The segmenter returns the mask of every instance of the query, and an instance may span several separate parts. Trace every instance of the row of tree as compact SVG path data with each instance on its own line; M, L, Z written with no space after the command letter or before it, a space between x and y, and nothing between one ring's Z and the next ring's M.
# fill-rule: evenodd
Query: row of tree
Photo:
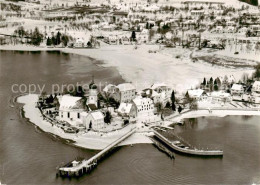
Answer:
M47 41L46 45L49 46L56 45L60 45L61 43L65 46L67 46L70 39L68 35L64 34L62 34L58 31L56 35L54 35L50 38L51 37L47 37Z

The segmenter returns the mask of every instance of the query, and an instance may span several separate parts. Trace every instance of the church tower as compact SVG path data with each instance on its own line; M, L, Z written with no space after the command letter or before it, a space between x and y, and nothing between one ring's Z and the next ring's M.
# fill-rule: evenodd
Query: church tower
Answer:
M97 107L98 95L97 87L95 83L94 82L94 76L92 76L92 81L89 85L89 92L87 100L87 105L92 105L90 104L94 105L93 104Z

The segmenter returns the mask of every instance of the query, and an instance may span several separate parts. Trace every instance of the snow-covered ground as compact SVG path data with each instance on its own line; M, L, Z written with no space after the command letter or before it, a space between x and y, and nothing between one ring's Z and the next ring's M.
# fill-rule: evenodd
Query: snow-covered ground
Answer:
M237 80L241 79L242 74L246 73L250 74L254 71L252 69L236 68L232 68L221 66L213 65L203 62L192 62L190 57L193 52L191 49L184 49L180 47L174 48L165 48L160 50L158 45L139 45L135 50L133 45L110 45L102 44L101 48L97 49L84 49L62 48L49 48L20 45L10 45L0 46L0 50L60 50L67 53L73 53L88 56L100 60L104 62L103 67L116 67L125 81L133 83L137 88L137 90L141 90L150 86L154 83L158 83L163 82L173 87L177 92L184 92L188 89L195 88L198 84L202 82L204 77L208 78L212 77L214 78L219 76L223 77L226 75L233 75ZM149 53L148 50L157 51L157 53ZM235 61L239 59L234 59Z

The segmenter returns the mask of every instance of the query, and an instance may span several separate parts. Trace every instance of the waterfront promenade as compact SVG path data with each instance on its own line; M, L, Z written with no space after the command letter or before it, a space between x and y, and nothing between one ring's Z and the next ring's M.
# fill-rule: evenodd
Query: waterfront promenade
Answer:
M169 140L161 134L155 130L154 129L154 133L156 137L166 144L171 148L178 152L191 155L204 156L223 156L223 151L221 150L203 150L188 148L183 148L178 146Z

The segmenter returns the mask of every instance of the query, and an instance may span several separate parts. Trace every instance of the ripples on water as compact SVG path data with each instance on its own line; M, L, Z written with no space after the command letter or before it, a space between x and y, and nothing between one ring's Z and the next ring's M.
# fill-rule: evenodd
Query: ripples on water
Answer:
M0 52L0 149L0 179L2 183L13 184L102 184L245 184L260 183L260 135L260 119L256 116L247 117L243 116L228 116L224 118L203 118L187 120L185 126L175 126L174 132L196 147L224 149L224 158L203 158L193 157L176 154L176 159L172 160L163 153L159 151L152 145L144 144L122 147L102 162L98 166L91 174L79 179L56 179L55 174L57 165L71 160L78 156L88 158L98 151L84 150L67 145L47 134L37 131L33 125L29 124L19 116L19 108L13 108L9 107L11 97L16 96L10 92L12 83L33 83L46 84L50 86L54 83L67 83L84 82L88 83L91 79L92 74L96 74L97 81L106 80L112 82L123 82L122 78L114 68L104 68L100 66L100 62L94 61L89 58L75 55L52 52L11 52Z

